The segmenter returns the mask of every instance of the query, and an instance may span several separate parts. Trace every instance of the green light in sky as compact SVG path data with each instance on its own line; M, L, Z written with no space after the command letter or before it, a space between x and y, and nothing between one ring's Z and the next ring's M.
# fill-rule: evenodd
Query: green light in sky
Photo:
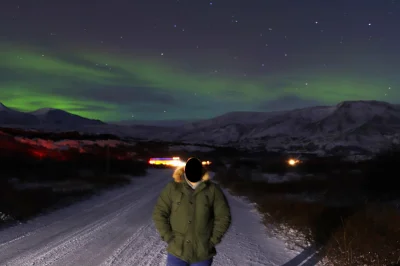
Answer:
M386 90L389 86L386 79L382 77L364 77L349 73L334 73L306 70L293 71L289 73L271 73L254 77L211 75L207 73L194 73L160 58L144 59L108 54L104 52L72 51L48 51L42 52L36 47L23 47L7 44L0 44L0 101L6 105L27 111L45 107L59 108L86 117L107 120L117 120L129 118L132 112L145 114L147 110L143 110L144 106L167 104L162 102L152 103L151 94L163 93L175 97L179 103L186 103L193 100L193 94L197 96L195 105L183 105L180 112L176 105L172 117L182 113L186 115L197 113L218 114L222 112L234 111L234 108L247 110L256 109L260 103L275 100L288 95L293 95L306 100L314 100L330 104L345 100L389 100ZM148 101L144 103L136 101L138 88L150 95ZM120 97L114 97L120 92L120 88L125 88L126 97L123 103L119 102ZM397 90L391 90L390 100L400 96ZM99 100L98 94L109 95L109 98L103 97ZM154 118L154 113L148 113L147 118ZM221 106L226 106L226 110L221 110Z

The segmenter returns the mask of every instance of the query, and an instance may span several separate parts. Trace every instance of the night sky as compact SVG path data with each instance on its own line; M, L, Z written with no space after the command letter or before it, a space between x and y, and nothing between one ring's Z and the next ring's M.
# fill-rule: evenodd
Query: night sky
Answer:
M73 113L106 121L135 120L194 119L211 117L232 111L265 111L289 109L315 105L335 104L344 100L381 100L400 104L400 1L396 0L140 0L86 0L51 1L47 0L2 0L0 10L0 103L25 111L47 107L60 108Z

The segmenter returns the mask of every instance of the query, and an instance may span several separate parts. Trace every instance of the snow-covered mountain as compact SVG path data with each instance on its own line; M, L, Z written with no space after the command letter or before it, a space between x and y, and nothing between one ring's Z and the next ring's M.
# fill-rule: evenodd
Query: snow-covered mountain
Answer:
M80 116L69 113L60 109L44 108L45 109L40 109L30 113L34 115L44 124L70 127L82 126L101 125L106 124L98 120L88 119Z
M0 124L17 124L18 120L22 125L36 124L48 128L77 129L90 133L102 133L113 134L123 137L132 137L140 139L166 141L193 144L203 144L219 146L232 146L245 149L296 152L310 152L323 154L340 152L358 154L374 152L400 142L400 105L396 105L377 101L346 101L333 106L318 106L286 111L272 112L233 112L209 119L180 124L174 126L162 124L157 126L148 124L144 125L124 125L106 124L100 121L83 118L58 109L43 109L30 113L21 113L0 105ZM14 120L14 116L20 118Z
M49 108L40 109L36 111L32 112L23 112L12 109L7 107L3 104L0 103L0 126L24 126L33 127L64 128L75 129L83 126L100 125L105 124L98 120L89 119L72 114L62 110Z
M340 152L340 150L353 151L354 153L373 152L399 142L400 130L400 106L378 101L346 101L333 106L321 106L278 112L234 112L210 119L192 123L176 129L155 128L151 131L145 132L144 127L136 127L138 133L144 134L149 138L154 138L191 143L198 143L214 145L231 145L249 149L297 151L314 152Z
M39 123L39 122L38 118L31 114L27 113L20 112L7 107L1 103L0 104L0 125L34 125Z
M112 124L125 126L144 125L151 126L155 126L170 127L183 126L188 123L193 122L199 120L122 120L124 121L112 122Z

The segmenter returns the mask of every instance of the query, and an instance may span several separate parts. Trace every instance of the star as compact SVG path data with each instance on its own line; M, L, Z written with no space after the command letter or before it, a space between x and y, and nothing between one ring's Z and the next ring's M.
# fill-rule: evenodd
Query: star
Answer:
M6 69L0 77L0 100L11 98L3 91L9 90L10 79L16 88L25 88L44 100L56 97L48 95L54 85L54 93L59 99L45 101L60 105L65 105L79 113L95 117L101 113L103 117L113 116L129 117L137 112L129 108L140 108L140 119L154 118L159 113L169 112L162 117L191 116L190 112L181 112L175 107L169 110L168 103L183 102L194 94L199 103L210 89L214 102L221 102L218 108L208 103L200 102L196 108L207 110L192 110L198 113L207 113L207 118L219 113L245 109L253 110L262 99L274 100L286 99L292 89L300 99L334 104L352 95L355 100L363 98L379 100L386 92L388 101L400 102L397 93L397 86L400 82L391 68L398 61L400 38L396 27L400 22L400 0L374 1L361 6L349 0L343 8L333 9L300 1L303 9L298 13L298 6L284 4L288 1L254 1L245 5L239 1L208 0L204 1L174 0L170 2L163 0L142 1L138 6L133 1L113 2L106 7L102 5L96 7L96 12L73 12L74 19L68 22L62 10L80 10L78 1L67 1L62 8L52 9L39 1L33 9L25 3L29 0L20 0L0 9L0 24L8 26L0 34L0 58L6 57L10 64L0 61L0 67ZM86 105L104 101L110 105L103 109L115 110L115 114L87 111ZM136 106L134 92L137 88L146 88L149 99L149 103L143 103ZM84 104L70 104L71 99L81 99ZM68 90L81 80L80 89ZM58 87L65 87L63 93L57 93ZM321 89L317 94L307 90L315 89ZM95 94L95 88L101 88L101 93ZM368 80L364 86L358 80ZM221 97L231 92L232 97ZM27 74L29 68L36 74ZM391 84L385 86L382 79ZM169 95L163 103L163 95ZM158 6L162 9L155 10L153 6ZM11 46L5 51L2 46ZM13 73L8 78L5 73ZM113 93L123 96L117 98Z

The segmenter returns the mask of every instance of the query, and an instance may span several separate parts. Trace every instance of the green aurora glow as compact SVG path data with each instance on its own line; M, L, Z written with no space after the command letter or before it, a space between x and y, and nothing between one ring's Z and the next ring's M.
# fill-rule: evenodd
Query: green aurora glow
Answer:
M300 99L332 104L345 100L378 100L389 101L400 96L396 89L387 91L389 86L393 87L400 84L400 80L395 76L365 75L358 71L330 71L303 69L282 73L276 72L261 76L217 75L186 70L179 64L172 64L162 57L153 58L128 57L121 55L111 55L101 51L80 50L42 51L36 47L25 47L2 43L0 47L0 101L7 106L25 111L30 111L40 108L48 107L59 108L86 117L112 121L129 119L133 114L139 119L169 119L210 117L231 111L246 110L260 110L258 106L269 101L276 101L287 96L294 96Z

